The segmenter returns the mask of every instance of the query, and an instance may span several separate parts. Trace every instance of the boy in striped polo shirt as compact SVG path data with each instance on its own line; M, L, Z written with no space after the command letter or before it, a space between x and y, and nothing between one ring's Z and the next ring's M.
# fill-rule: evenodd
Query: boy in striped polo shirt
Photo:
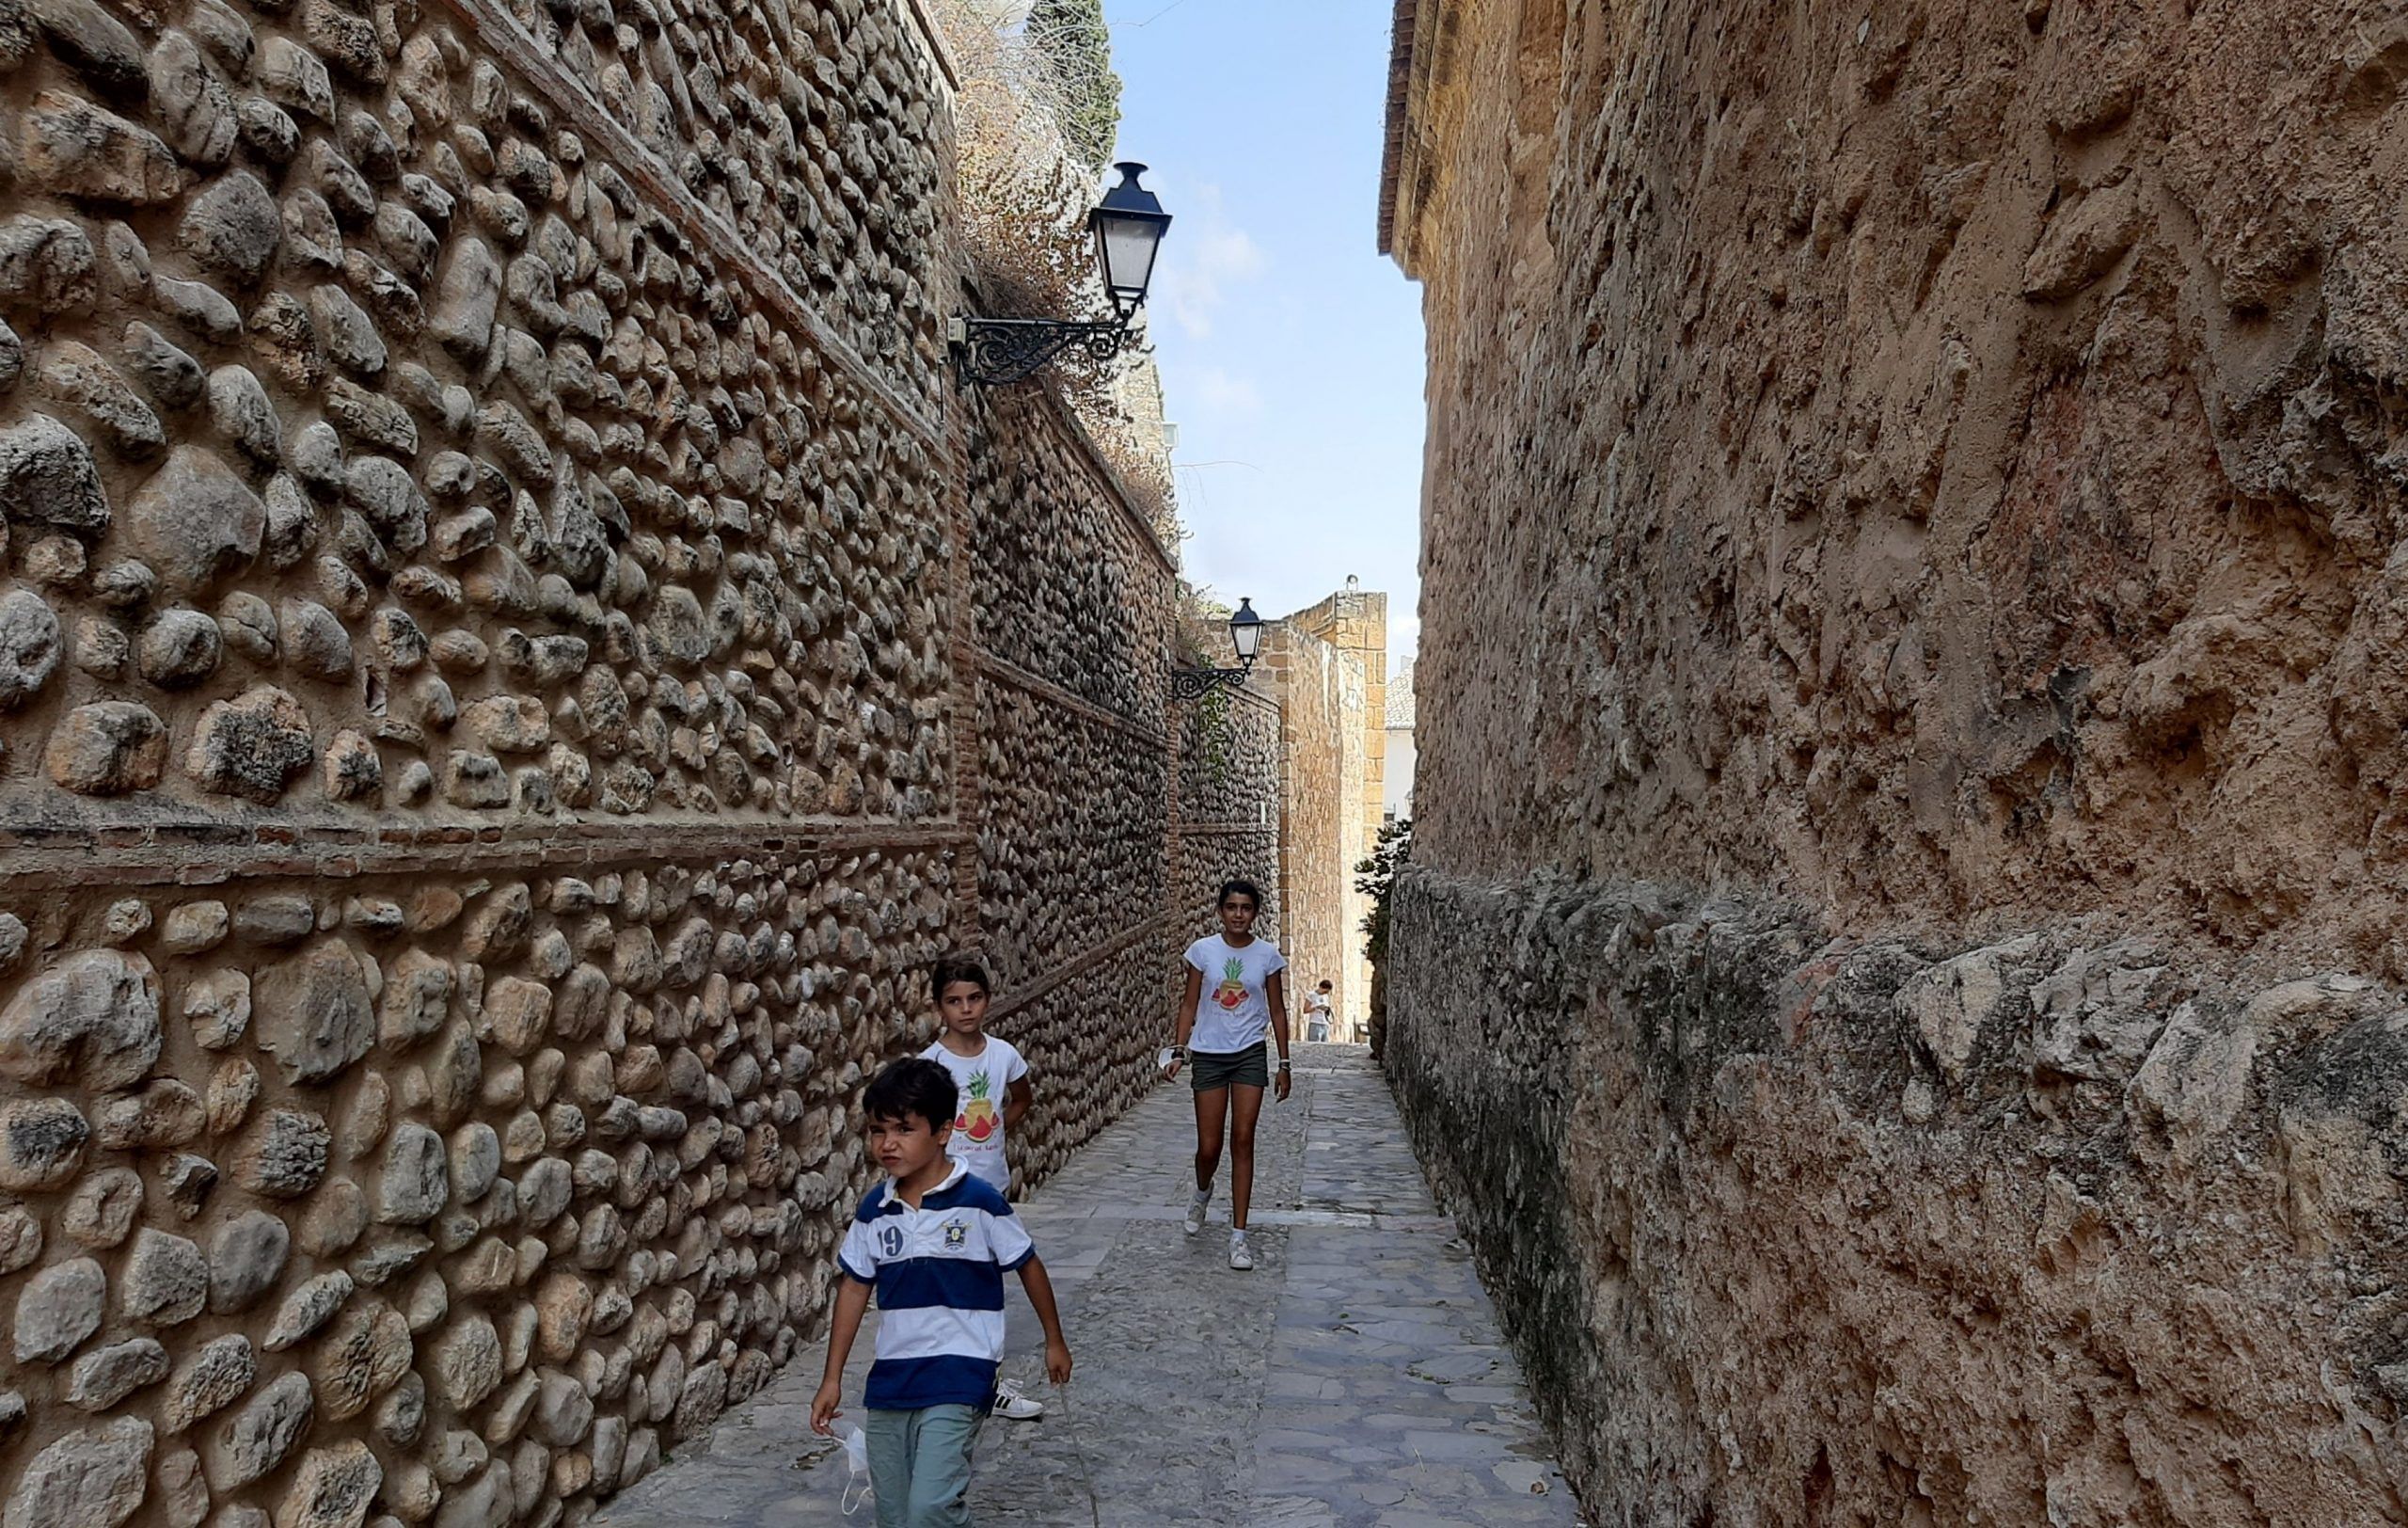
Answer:
M841 1376L874 1286L881 1314L875 1359L865 1386L866 1433L879 1528L954 1528L970 1523L966 1501L972 1454L996 1389L1005 1334L1004 1272L1017 1270L1045 1333L1047 1376L1058 1386L1072 1369L1050 1281L1023 1227L1001 1194L945 1153L958 1101L956 1084L943 1065L916 1057L889 1066L873 1080L863 1098L870 1145L889 1179L863 1198L838 1252L845 1278L837 1293L823 1378L811 1408L812 1427L827 1436L841 1398Z

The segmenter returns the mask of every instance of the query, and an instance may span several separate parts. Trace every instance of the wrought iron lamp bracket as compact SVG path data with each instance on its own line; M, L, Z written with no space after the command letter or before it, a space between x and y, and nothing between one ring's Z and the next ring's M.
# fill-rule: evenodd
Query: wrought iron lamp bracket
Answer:
M952 344L958 373L964 381L983 385L1002 385L1023 381L1065 353L1076 349L1100 362L1118 355L1131 327L1126 316L1096 321L963 317L956 320Z
M1219 687L1241 687L1250 673L1250 667L1226 669L1209 668L1196 669L1176 668L1171 671L1171 698L1176 702L1199 700Z

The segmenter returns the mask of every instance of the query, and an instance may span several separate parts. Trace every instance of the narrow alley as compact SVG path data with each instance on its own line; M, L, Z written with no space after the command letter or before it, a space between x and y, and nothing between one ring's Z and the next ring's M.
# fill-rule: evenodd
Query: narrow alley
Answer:
M1469 1524L1576 1524L1580 1520L1452 1221L1432 1204L1384 1083L1360 1046L1301 1046L1294 1097L1263 1114L1254 1217L1260 1265L1248 1276L1225 1267L1226 1193L1204 1234L1189 1239L1179 1225L1192 1138L1184 1087L1159 1088L1020 1207L1058 1289L1078 1370L1065 1392L1042 1384L1038 1327L1015 1285L1006 1373L1048 1403L1048 1415L1030 1425L990 1420L980 1443L972 1504L979 1522L1125 1528L1158 1523L1402 1528ZM805 1418L821 1359L803 1351L771 1384L597 1516L600 1528L841 1524L847 1472L840 1449L810 1435ZM865 1331L846 1387L851 1424L873 1342Z

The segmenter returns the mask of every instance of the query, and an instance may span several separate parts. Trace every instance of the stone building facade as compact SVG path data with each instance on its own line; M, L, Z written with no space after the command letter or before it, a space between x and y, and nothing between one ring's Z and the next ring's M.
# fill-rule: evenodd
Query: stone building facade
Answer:
M1310 608L1289 614L1279 624L1283 629L1316 638L1351 661L1361 676L1362 710L1359 716L1350 715L1345 725L1360 734L1363 763L1358 785L1349 789L1354 816L1366 835L1375 834L1385 813L1386 787L1386 754L1387 694L1387 595L1360 588L1359 580L1350 576L1340 589Z
M1372 850L1385 810L1386 595L1364 590L1350 577L1344 588L1314 605L1271 624L1265 635L1262 684L1279 699L1283 719L1281 878L1290 908L1291 982L1299 1013L1303 995L1323 978L1334 981L1334 1036L1360 1040L1370 1020L1370 968L1363 950L1362 925L1369 902L1354 886L1354 868Z
M1384 821L1409 820L1412 815L1412 788L1417 756L1414 740L1415 705L1414 664L1408 660L1388 681L1385 708L1382 809Z
M863 1074L926 1038L926 962L951 946L982 950L1002 978L997 1023L1050 1078L1016 1164L1033 1180L1144 1088L1183 911L1167 664L1175 568L1075 422L1041 390L964 394L947 373L942 322L965 300L952 245L946 54L908 3L504 7L488 0L33 0L0 18L0 1520L9 1528L571 1524L760 1382L820 1322L846 1204L868 1181L854 1107ZM1240 821L1255 774L1239 773L1212 810Z
M1387 1057L1419 1143L1456 1198L1600 1521L2222 1523L2399 1521L2408 1313L2399 1283L2408 1148L2395 1107L2408 1062L2398 819L2403 742L2401 477L2408 36L2393 14L2297 3L2232 9L2069 3L1768 7L1682 0L1617 8L1400 0L1381 238L1424 289L1431 368L1415 866L1396 895Z
M1286 987L1293 1035L1302 1037L1304 997L1322 979L1332 979L1337 1032L1348 1035L1360 1022L1366 995L1355 925L1360 921L1351 871L1364 852L1360 821L1361 783L1367 767L1363 723L1365 674L1358 660L1290 621L1275 622L1265 634L1259 681L1278 697L1281 763L1279 799L1278 877L1288 972Z

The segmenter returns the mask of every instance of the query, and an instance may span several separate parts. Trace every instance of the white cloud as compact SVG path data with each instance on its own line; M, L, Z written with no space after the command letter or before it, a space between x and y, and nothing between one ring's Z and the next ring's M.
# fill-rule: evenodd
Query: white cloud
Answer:
M1216 366L1199 369L1188 381L1197 404L1207 411L1223 415L1255 414L1262 408L1262 399L1252 380L1228 373Z
M1213 313L1226 299L1229 288L1260 276L1267 267L1266 256L1249 235L1228 221L1219 186L1207 183L1194 188L1192 207L1175 208L1176 222L1164 246L1157 290L1174 320L1190 338L1202 339L1211 335Z

